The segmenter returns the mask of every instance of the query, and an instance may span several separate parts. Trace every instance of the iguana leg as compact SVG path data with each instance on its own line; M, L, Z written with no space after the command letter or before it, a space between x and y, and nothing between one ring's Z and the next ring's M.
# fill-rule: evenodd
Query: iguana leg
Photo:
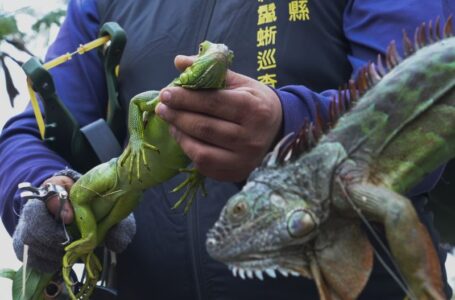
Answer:
M190 208L199 189L200 189L205 197L207 194L205 187L204 182L205 177L196 170L197 169L191 168L193 169L180 169L179 171L189 174L185 181L184 181L172 190L172 192L177 192L186 187L186 189L184 193L174 205L171 209L176 209L185 201L187 201L184 211L186 214Z
M126 162L128 165L128 174L129 182L132 182L134 175L134 166L136 169L136 177L139 181L141 177L140 170L141 170L140 165L142 163L148 168L147 156L145 152L146 150L159 151L157 147L146 142L144 135L145 125L148 120L148 115L153 113L156 106L159 100L157 91L148 91L136 95L131 101L129 106L128 129L130 135L127 147L119 158L120 166L124 166Z
M352 200L353 204L360 212L366 216L368 220L377 221L383 224L385 228L386 235L391 251L406 282L410 292L408 296L412 299L444 299L443 285L439 259L431 239L426 229L420 221L410 200L388 189L370 184L356 184L348 187L347 191L349 199Z
M73 242L65 248L66 253L63 258L63 270L62 275L69 291L71 290L72 282L70 277L70 273L73 266L79 259L84 259L89 279L96 279L101 269L98 261L90 258L91 254L97 245L97 221L92 209L92 205L93 201L103 201L102 196L113 188L117 182L117 176L115 168L116 164L115 159L98 166L91 170L78 181L73 186L70 192L70 200L75 213L75 221L80 233L81 238Z
M98 223L97 234L98 244L100 244L104 239L109 229L113 226L118 223L129 215L137 206L140 200L142 195L142 191L130 191L127 193L123 193L118 199L111 210L109 214Z

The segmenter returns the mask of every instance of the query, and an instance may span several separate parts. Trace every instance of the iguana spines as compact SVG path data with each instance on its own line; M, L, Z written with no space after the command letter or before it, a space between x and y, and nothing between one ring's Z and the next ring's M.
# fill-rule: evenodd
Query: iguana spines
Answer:
M299 132L291 139L282 143L273 152L278 152L275 156L278 162L282 162L286 158L294 158L314 147L323 134L327 133L329 129L333 128L340 117L347 112L356 104L357 100L378 83L383 77L397 66L405 59L413 54L415 51L444 39L451 37L453 35L452 16L449 16L443 27L443 34L441 37L440 26L440 17L436 19L434 28L430 20L428 27L423 23L415 29L414 38L412 43L404 29L401 37L404 51L404 58L399 55L395 41L391 41L388 46L384 58L379 54L376 63L370 62L358 70L356 80L351 80L346 84L338 89L338 94L336 98L334 97L329 105L328 114L328 118L324 123L322 113L318 107L315 123L311 123L305 119Z

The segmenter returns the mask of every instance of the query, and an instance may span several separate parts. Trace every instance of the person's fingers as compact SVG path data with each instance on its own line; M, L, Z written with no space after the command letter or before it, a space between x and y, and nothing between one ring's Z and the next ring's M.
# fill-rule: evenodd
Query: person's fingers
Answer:
M176 129L172 130L172 134L184 151L193 162L196 169L205 176L220 180L232 181L233 182L242 180L247 177L250 169L254 168L254 163L250 161L242 161L236 152L231 151L204 143Z
M63 220L64 224L70 224L73 222L74 218L74 212L72 207L69 201L65 201L62 207L62 204L58 196L55 196L47 200L47 206L52 215L56 216L59 215L59 217Z
M251 103L247 100L248 94L246 91L238 90L219 90L195 91L177 87L167 88L160 92L160 97L161 103L175 110L189 111L208 115L238 124L242 123L246 117L245 112L251 110ZM157 107L157 112L159 115L159 108Z
M177 111L169 108L165 105L161 104L158 109L160 117L161 117L177 129L183 131L187 134L206 143L230 150L234 150L244 136L242 132L242 127L234 123L215 118L202 114L184 111Z
M182 71L193 63L196 58L196 56L189 56L181 55L177 55L174 60L175 67L180 71Z
M51 214L55 216L59 215L65 224L71 224L74 219L74 211L70 202L71 201L66 201L62 204L57 195L47 200L47 207ZM74 182L72 179L66 176L55 176L46 180L43 185L48 183L57 184L62 186L69 192Z
M282 116L281 102L274 90L258 81L238 73L228 71L226 78L226 87L222 89L195 89L176 87L167 87L160 91L160 102L156 107L155 112L175 130L173 134L185 153L193 160L197 168L205 175L219 180L238 181L245 179L248 175L260 162L278 136L281 128ZM193 61L192 57L178 56L175 61L177 68L183 68L189 66Z

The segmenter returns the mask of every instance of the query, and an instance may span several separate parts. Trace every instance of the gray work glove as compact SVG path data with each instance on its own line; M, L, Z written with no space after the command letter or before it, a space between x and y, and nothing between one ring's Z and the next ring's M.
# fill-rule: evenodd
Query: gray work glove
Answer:
M29 245L28 258L28 266L35 268L44 272L54 272L58 270L62 267L62 259L67 240L62 222L57 222L48 210L44 202L37 199L30 199L24 206L20 217L19 222L13 235L13 245L16 255L19 260L23 261L24 249L24 244ZM108 233L105 239L105 244L108 249L118 253L126 249L127 245L131 242L136 230L135 220L133 214L130 215L112 228Z
M136 224L135 219L133 213L130 213L127 217L117 224L112 227L108 232L106 236L104 241L104 245L110 250L116 253L120 253L124 251L131 242L136 232Z

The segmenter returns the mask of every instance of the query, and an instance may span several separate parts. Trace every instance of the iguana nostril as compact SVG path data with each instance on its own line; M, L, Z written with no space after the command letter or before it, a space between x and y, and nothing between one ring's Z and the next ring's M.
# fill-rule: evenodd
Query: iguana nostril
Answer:
M209 252L213 251L216 248L217 244L217 240L214 238L208 238L206 242L206 247Z

